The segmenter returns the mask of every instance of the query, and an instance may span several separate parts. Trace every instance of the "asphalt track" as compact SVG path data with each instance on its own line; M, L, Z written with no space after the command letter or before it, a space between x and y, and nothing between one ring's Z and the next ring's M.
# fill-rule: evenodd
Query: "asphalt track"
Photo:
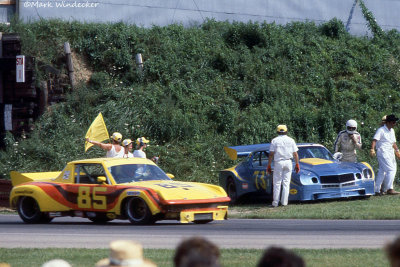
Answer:
M110 241L117 239L128 239L140 241L145 248L175 248L179 242L185 238L193 236L203 236L212 241L222 248L254 248L263 249L272 245L283 246L287 248L310 248L314 249L329 248L381 248L400 234L400 220L278 220L244 219L230 219L226 221L212 222L204 225L190 224L183 224L173 221L164 221L148 226L133 226L128 221L116 220L103 225L97 225L84 218L74 218L68 217L56 218L49 224L32 225L23 223L18 215L2 215L0 217L0 247L7 248L21 247L26 248L64 247L69 248L107 248Z

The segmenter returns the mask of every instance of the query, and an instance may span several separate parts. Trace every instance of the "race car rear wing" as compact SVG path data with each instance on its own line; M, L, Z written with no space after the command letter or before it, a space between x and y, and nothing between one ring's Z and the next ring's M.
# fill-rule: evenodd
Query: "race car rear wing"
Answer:
M15 186L24 183L33 181L46 180L54 179L58 177L61 173L60 171L56 172L44 172L26 173L22 173L15 171L11 171L10 174L12 185Z
M224 147L225 152L226 152L230 159L235 160L240 157L245 157L249 155L250 153L254 151L263 149L268 150L269 150L270 143L263 143L265 144L260 144L246 145L240 146Z

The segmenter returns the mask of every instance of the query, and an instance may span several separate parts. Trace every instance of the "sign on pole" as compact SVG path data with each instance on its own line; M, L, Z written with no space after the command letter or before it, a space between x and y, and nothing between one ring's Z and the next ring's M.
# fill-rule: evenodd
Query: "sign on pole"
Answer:
M20 83L24 83L25 81L25 56L23 55L20 55L16 56L16 82Z
M12 123L12 105L10 104L5 104L4 107L4 127L6 131L11 131L13 130Z

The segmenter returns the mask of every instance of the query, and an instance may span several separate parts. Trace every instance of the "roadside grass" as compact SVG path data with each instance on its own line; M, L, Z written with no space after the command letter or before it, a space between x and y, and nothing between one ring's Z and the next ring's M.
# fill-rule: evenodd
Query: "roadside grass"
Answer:
M35 249L15 248L10 249L0 248L0 262L8 262L12 267L27 266L40 266L46 261L57 258L66 260L75 267L81 267L94 266L97 261L108 256L108 249L86 249L64 248ZM323 249L319 250L311 249L293 249L294 252L303 257L307 266L314 267L321 266L328 267L335 266L348 267L381 266L390 266L382 249ZM225 267L241 267L254 266L255 267L264 250L256 249L221 249L221 264ZM174 250L164 249L144 249L144 257L150 259L160 267L173 267L173 262Z
M398 205L400 199L400 195L386 195L384 196L371 196L370 198L358 199L353 199L333 200L299 203L289 203L286 207L269 208L271 201L267 201L248 204L241 204L229 207L229 218L256 219L342 219L365 220L383 220L400 219L400 205Z

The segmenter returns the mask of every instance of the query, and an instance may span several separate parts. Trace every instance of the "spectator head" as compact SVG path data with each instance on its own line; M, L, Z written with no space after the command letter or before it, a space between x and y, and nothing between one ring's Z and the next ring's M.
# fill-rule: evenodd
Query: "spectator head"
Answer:
M95 266L98 267L113 267L111 266L120 267L157 267L154 263L148 260L143 257L143 250L142 245L138 243L133 241L125 240L118 240L110 242L110 254L109 258L103 259L97 262Z
M278 125L277 128L277 132L279 135L283 135L287 134L287 132L288 130L286 125Z
M301 257L290 251L283 248L273 247L271 247L266 250L261 258L258 263L257 267L304 267L305 265L304 261Z
M181 242L176 249L174 257L174 267L218 267L221 265L219 263L220 253L219 249L216 245L202 237L192 237Z
M400 237L397 237L394 241L388 244L385 248L387 257L388 257L390 264L391 267L400 267Z
M137 147L140 147L147 146L147 145L150 141L145 138L145 137L141 137L136 140Z
M113 142L113 143L120 144L122 140L122 134L118 133L119 132L114 132L111 137L111 138Z

